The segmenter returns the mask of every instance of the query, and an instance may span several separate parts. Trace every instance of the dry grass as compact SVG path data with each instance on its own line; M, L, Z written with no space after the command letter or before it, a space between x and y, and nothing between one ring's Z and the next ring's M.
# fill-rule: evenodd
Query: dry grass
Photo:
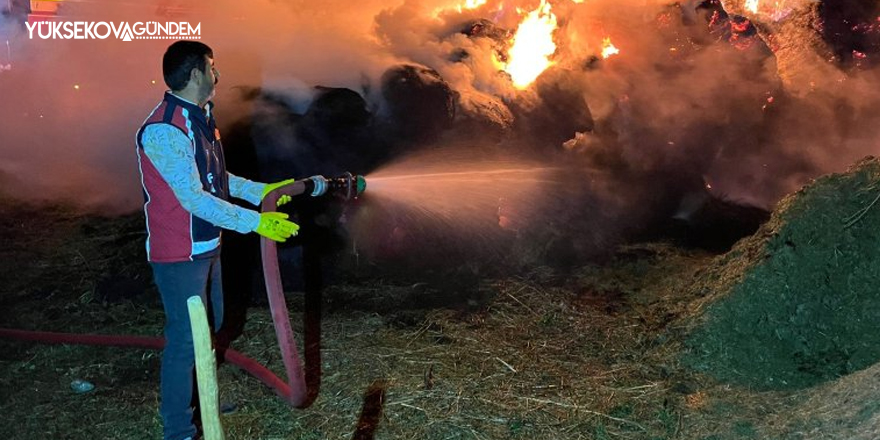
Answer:
M543 268L518 277L484 281L468 308L436 307L413 314L421 318L402 322L393 302L403 294L418 295L422 287L375 281L335 286L324 293L324 303L336 307L322 317L321 382L319 398L307 410L292 409L257 380L226 364L219 369L221 400L239 403L238 412L221 417L229 439L569 439L670 439L833 438L795 435L821 397L803 393L759 392L727 386L678 366L685 337L709 302L725 293L714 286L735 284L739 271L719 269L738 262L737 253L757 252L757 241L748 241L726 256L715 258L662 245L624 247L607 264L584 267L564 275ZM69 211L27 211L0 204L0 237L13 244L0 249L4 262L0 270L0 327L119 334L160 335L163 317L154 289L148 284L143 295L114 300L98 293L100 281L117 273L138 280L150 273L142 260L139 218L104 219L83 217ZM0 340L0 430L8 439L161 439L158 411L158 352L71 346L40 346ZM268 309L250 309L244 331L232 346L277 371L283 371ZM376 426L357 426L369 394L383 396ZM302 296L291 292L289 300L296 335L302 335ZM94 382L95 391L75 395L68 386L75 377ZM830 424L853 416L829 407L825 417ZM391 305L362 301L338 306L349 298L389 298ZM877 418L866 408L866 421Z
M273 415L261 410L263 420L288 420L294 412L299 429L276 426L282 438L340 438L349 436L360 413L365 390L378 379L386 385L384 412L376 437L393 439L500 438L570 439L615 438L677 438L680 430L680 409L685 397L674 369L674 352L667 343L667 317L654 317L652 311L668 312L666 298L642 289L655 281L650 262L642 268L647 274L634 285L626 283L627 268L608 269L590 268L565 280L542 274L487 283L481 296L493 299L475 313L441 309L430 312L421 324L403 329L388 325L387 317L361 311L332 314L324 318L322 350L324 376L321 395L312 407L304 411L272 408ZM264 360L272 349L271 323L261 310L252 314L245 332L246 346L239 348ZM674 270L688 273L692 257L661 258L655 254L666 249L645 249L665 271ZM247 431L230 418L227 427L232 435ZM280 360L273 354L268 365L280 371ZM243 397L254 392L252 384L241 392ZM253 420L248 417L248 429L254 433ZM364 287L345 286L338 289L355 289ZM644 259L632 264L645 265Z
M624 250L621 259L605 268L587 268L566 278L544 270L519 278L486 281L477 296L488 300L467 311L433 308L418 325L402 327L391 318L355 306L325 315L322 322L322 387L317 401L307 410L291 409L254 379L227 365L219 369L222 397L240 403L239 411L223 419L229 438L339 438L352 436L363 405L365 393L371 385L384 388L383 410L375 438L413 439L478 438L675 438L680 429L679 410L684 394L672 390L676 383L673 353L666 345L670 310L667 300L676 295L673 289L654 289L670 270L689 273L688 266L702 260L661 247ZM107 302L97 293L99 281L120 272L132 278L144 277L138 218L106 219L83 217L64 209L50 213L6 208L4 235L14 239L15 246L4 250L3 326L30 329L119 334L160 335L163 316L150 286L144 296ZM7 426L18 426L9 438L158 438L161 432L157 415L158 353L134 349L114 349L73 346L39 346L2 341L0 384L5 393L0 407ZM267 309L251 309L243 335L232 346L278 371L282 370ZM338 286L326 296L355 297L410 287L375 284ZM95 392L76 395L67 386L76 377L95 382ZM291 309L301 309L299 295L292 294ZM644 276L629 276L634 269Z

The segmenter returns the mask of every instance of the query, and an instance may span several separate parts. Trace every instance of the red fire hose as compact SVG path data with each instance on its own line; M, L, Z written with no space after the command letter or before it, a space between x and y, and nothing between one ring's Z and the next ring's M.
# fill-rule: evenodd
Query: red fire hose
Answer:
M0 338L13 340L26 341L47 344L64 344L139 348L161 350L164 346L165 342L164 338L143 336L119 335L77 334L52 332L30 331L11 329L0 329ZM232 349L226 349L225 354L225 360L247 372L280 394L287 385L263 365Z
M271 312L288 380L286 383L266 367L237 351L230 349L225 350L225 359L253 376L271 388L288 403L292 406L300 408L306 406L307 388L302 365L291 326L282 286L275 242L266 238L261 238L261 249L263 270ZM49 344L68 344L141 348L159 350L163 348L165 343L164 338L142 336L82 334L30 331L0 328L0 338ZM306 181L298 181L274 191L265 197L262 204L262 211L275 211L277 199L284 195L296 196L307 191Z
M286 401L293 407L303 407L307 394L307 388L303 368L296 345L284 296L277 256L277 248L275 242L264 237L261 240L261 253L264 278L272 317L288 380L286 384L276 376L264 368L271 377L257 377L271 387ZM283 195L295 196L303 193L306 189L304 181L297 181L292 184L278 189L268 194L263 200L261 208L263 212L275 211L277 200Z

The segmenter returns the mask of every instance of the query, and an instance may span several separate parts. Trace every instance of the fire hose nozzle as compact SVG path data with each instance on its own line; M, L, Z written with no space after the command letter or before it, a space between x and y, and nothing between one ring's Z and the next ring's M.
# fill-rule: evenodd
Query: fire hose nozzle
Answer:
M332 179L328 179L330 191L346 200L358 197L366 188L366 181L363 175L354 175L349 172L345 173Z
M262 205L265 210L267 206L274 208L280 198L285 196L292 197L298 196L302 194L310 194L314 197L321 196L331 193L345 200L349 200L357 197L366 190L366 182L364 176L354 174L347 172L342 175L334 178L326 178L320 175L313 176L309 178L300 179L276 188L272 190L264 196Z

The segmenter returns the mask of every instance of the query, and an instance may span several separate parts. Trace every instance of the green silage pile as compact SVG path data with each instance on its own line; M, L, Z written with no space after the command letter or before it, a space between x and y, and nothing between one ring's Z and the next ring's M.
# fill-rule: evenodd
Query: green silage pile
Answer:
M708 294L720 298L707 306L701 322L690 336L683 363L725 382L760 389L798 389L825 382L864 368L880 361L880 200L880 160L867 158L845 173L823 177L780 202L770 221L752 237L741 242L697 283Z

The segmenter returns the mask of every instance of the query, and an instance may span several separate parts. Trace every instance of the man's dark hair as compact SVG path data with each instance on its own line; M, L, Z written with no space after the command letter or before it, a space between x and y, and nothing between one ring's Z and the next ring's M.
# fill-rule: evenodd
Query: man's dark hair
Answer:
M165 83L171 90L176 91L184 89L188 84L190 77L190 73L193 68L197 68L201 71L205 73L206 65L205 55L213 59L213 53L211 48L205 44L200 42L187 40L182 40L171 44L167 49L163 57L163 74Z

